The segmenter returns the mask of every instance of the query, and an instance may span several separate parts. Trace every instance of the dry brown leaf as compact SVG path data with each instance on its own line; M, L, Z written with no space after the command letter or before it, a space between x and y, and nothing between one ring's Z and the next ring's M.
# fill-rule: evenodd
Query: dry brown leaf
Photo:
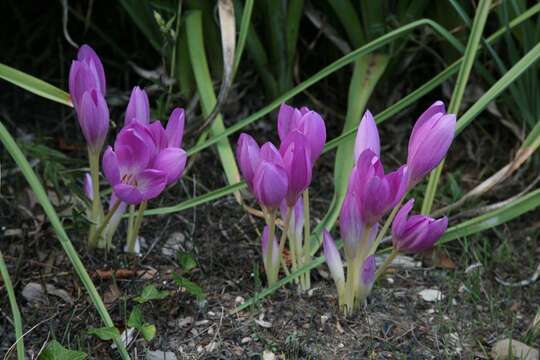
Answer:
M539 351L521 342L517 341L513 339L505 339L497 342L494 346L491 353L493 359L496 360L516 359L525 360L539 360Z

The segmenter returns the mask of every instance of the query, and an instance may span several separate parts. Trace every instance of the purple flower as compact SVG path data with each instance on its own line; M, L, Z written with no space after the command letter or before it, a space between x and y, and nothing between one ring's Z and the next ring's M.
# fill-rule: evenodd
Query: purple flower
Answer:
M448 225L448 219L445 217L436 220L427 216L421 215L408 216L414 204L414 199L411 199L400 209L395 218L392 225L392 239L395 250L399 252L416 253L432 248L436 242L446 230Z
M102 63L96 53L88 45L84 45L78 50L77 59L72 62L69 75L69 88L71 99L74 105L81 128L86 141L91 152L99 152L103 146L109 127L109 111L104 97L106 90L105 76Z
M443 102L437 101L426 110L418 119L413 129L409 142L407 163L409 175L408 190L422 180L422 178L437 166L445 156L453 140L456 129L456 116L453 114L447 114Z
M344 246L345 257L348 261L352 262L355 257L365 257L377 235L378 228L378 224L367 225L363 222L360 210L360 205L358 202L358 198L354 192L348 192L341 209L339 221L340 221L340 231ZM367 238L364 232L368 232Z
M342 260L338 250L333 239L328 231L325 228L323 231L323 253L333 279L335 283L339 293L342 293L345 285L345 280Z
M371 290L376 279L376 265L375 256L371 255L366 258L360 268L360 276L357 297L358 301L365 300L371 291Z
M359 125L357 132L354 153L355 151L355 160L358 160L359 156L363 151L368 149L372 151L376 156L380 156L380 141L376 123L370 111L366 110Z
M79 50L77 56L77 60L74 60L71 65L69 75L69 90L72 101L76 109L79 107L84 93L93 89L97 90L104 97L106 93L106 83L103 65L97 55L91 47L87 45L83 45Z
M283 103L280 108L278 115L278 132L280 141L284 142L289 133L296 130L303 134L307 139L310 146L312 164L316 161L320 155L324 147L326 140L326 130L324 121L319 114L304 107L298 109Z
M254 139L248 134L242 133L239 138L236 149L236 155L240 170L251 192L253 192L253 182L255 174L255 171L260 162L260 149L258 145Z
M279 252L279 248L276 236L272 239L272 255L271 264L268 264L268 258L267 260L270 245L269 238L269 230L268 226L265 226L263 232L261 239L261 243L263 259L265 270L268 275L271 269L278 269L280 256Z
M83 190L86 196L89 200L93 200L93 192L92 179L90 173L86 173L84 174L83 183Z
M183 109L177 108L172 112L165 130L160 121L155 121L149 124L145 124L138 121L133 121L123 128L116 140L115 144L115 148L122 145L122 133L129 131L134 131L146 144L149 155L149 167L153 169L160 170L166 173L167 177L167 185L174 183L181 177L186 165L187 158L187 154L180 146L182 141L184 125L184 113Z
M285 197L287 193L288 182L287 179L287 175L283 167L268 161L262 161L258 166L255 174L253 188L254 194L260 204L270 209L278 208L280 203Z
M151 159L151 152L152 146L139 134L135 128L130 128L122 131L116 140L114 149L109 146L106 150L103 157L103 170L106 177L110 183L116 196L128 204L136 204L157 197L163 190L167 183L167 172L149 167Z
M356 197L356 201L359 207L359 213L363 223L367 226L375 225L385 213L396 205L404 194L407 178L406 174L407 170L406 166L400 167L397 171L385 174L382 163L373 151L367 149L362 152L359 157L356 165L353 169L349 183L349 191Z
M311 152L309 143L306 137L300 131L295 130L290 132L280 146L280 153L283 159L283 163L288 177L288 189L286 198L288 206L293 206L302 194L310 185L312 177L312 167Z
M107 105L102 95L95 89L91 89L83 94L81 101L77 110L79 123L84 137L87 143L88 148L93 152L99 152L103 146L106 138L109 126L109 113Z
M143 124L148 124L150 121L150 109L148 96L144 90L137 86L135 86L132 91L128 105L126 110L124 124L128 125L134 121L139 122Z

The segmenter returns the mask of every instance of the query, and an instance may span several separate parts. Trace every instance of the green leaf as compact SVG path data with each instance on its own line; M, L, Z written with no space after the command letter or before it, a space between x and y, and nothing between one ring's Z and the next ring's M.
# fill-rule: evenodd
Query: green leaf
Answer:
M213 84L207 62L204 44L202 14L200 11L192 11L186 17L186 26L188 46L199 95L204 116L207 117L212 113L217 103L216 95L213 88ZM217 149L225 174L230 185L240 182L240 175L232 148L228 138L225 137L216 144ZM226 131L222 115L218 114L213 121L210 127L210 134L213 136L218 136ZM241 198L239 193L236 193L236 198L240 202Z
M196 260L191 253L187 252L179 251L177 253L178 263L184 272L187 272L197 267L199 265L198 264Z
M154 300L160 300L165 298L169 296L170 292L166 290L158 290L153 284L145 286L141 294L141 296L134 297L134 301L141 303L145 303Z
M109 340L112 340L120 336L120 332L119 331L116 327L113 326L111 327L91 328L87 330L87 334L95 336L105 341Z
M69 94L62 90L48 83L28 74L8 66L0 63L0 78L44 98L63 104L67 106L73 107Z
M186 289L186 291L199 300L202 299L206 298L206 295L200 286L188 279L178 274L173 274L172 277L174 281L175 281L177 285Z
M145 323L143 317L142 312L139 306L135 306L132 311L129 318L127 323L128 327L136 328L143 336L148 342L154 338L156 333L156 329L155 325L149 323Z
M24 339L22 321L20 310L17 301L11 278L9 274L8 269L3 256L2 252L0 250L0 277L3 281L3 286L6 290L8 299L10 304L14 324L15 335L17 343L16 347L17 349L17 356L18 360L24 360L25 356Z
M82 360L87 358L87 356L84 352L72 350L70 350L64 347L56 340L51 340L47 345L39 357L39 360Z
M126 326L138 329L143 326L143 318L141 310L139 306L135 306L131 312Z
M147 323L145 323L139 330L145 339L146 341L150 341L155 337L156 333L156 329L155 325Z
M52 226L64 250L79 278L83 284L91 300L99 314L103 322L107 326L113 326L112 320L97 290L72 243L67 234L39 179L25 157L13 138L2 123L0 121L0 140L12 157L26 179ZM121 339L118 337L114 340L120 354L123 359L129 359L129 356Z

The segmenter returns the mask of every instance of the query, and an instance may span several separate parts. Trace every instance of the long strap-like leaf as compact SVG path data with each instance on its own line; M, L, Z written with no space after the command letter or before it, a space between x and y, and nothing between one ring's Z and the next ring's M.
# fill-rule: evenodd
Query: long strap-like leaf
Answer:
M0 140L12 157L26 179L48 218L64 250L90 297L104 324L108 327L115 326L97 290L72 243L64 229L61 222L44 189L40 181L17 144L4 125L0 121ZM123 359L130 359L129 356L119 335L115 340L115 342Z

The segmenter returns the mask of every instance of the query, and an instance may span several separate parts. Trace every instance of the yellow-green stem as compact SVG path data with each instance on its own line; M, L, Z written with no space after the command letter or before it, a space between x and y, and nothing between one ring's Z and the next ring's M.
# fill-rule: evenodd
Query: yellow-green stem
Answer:
M132 235L133 229L134 220L135 214L135 206L133 205L129 205L129 206L128 228L127 231L126 244L129 238L130 239Z
M119 198L113 205L113 206L108 212L104 219L100 224L96 231L94 232L93 236L95 237L91 239L92 244L93 243L97 243L97 241L108 224L121 203L122 202Z
M281 237L279 244L279 253L280 261L286 275L290 275L290 273L284 258L283 254L286 238L287 240L288 229L289 229L292 212L292 208L288 206L287 210L286 217L285 216Z
M143 215L147 205L147 201L143 201L139 206L138 212L135 221L131 234L131 237L128 238L127 249L128 253L134 253L136 240L139 232L142 221Z
M272 260L273 256L273 242L275 235L275 220L276 212L272 209L268 214L268 218L267 222L269 229L268 245L266 262L267 266L266 270L267 274L268 286L272 286L276 282L279 269L279 264L277 267L277 272L274 268Z
M383 226L379 232L377 236L368 253L368 255L371 255L375 253L377 249L384 237L397 213L403 202L405 198L406 194L403 195L403 196L397 205L396 205L387 218Z
M375 277L375 281L377 281L380 276L385 272L388 267L392 262L399 254L399 252L397 250L393 249L391 253L385 260L385 261L377 271Z
M95 237L96 228L100 222L101 217L103 212L100 199L99 174L99 152L95 152L88 150L88 154L91 178L92 180L92 201L91 218L92 224L90 225L89 236L89 246L94 248L97 244L97 237Z
M309 193L309 189L306 189L303 194L304 220L304 240L302 252L301 256L302 260L301 264L307 264L310 260L310 237L310 210ZM302 290L307 291L310 287L310 271L306 271L301 279L301 284Z

